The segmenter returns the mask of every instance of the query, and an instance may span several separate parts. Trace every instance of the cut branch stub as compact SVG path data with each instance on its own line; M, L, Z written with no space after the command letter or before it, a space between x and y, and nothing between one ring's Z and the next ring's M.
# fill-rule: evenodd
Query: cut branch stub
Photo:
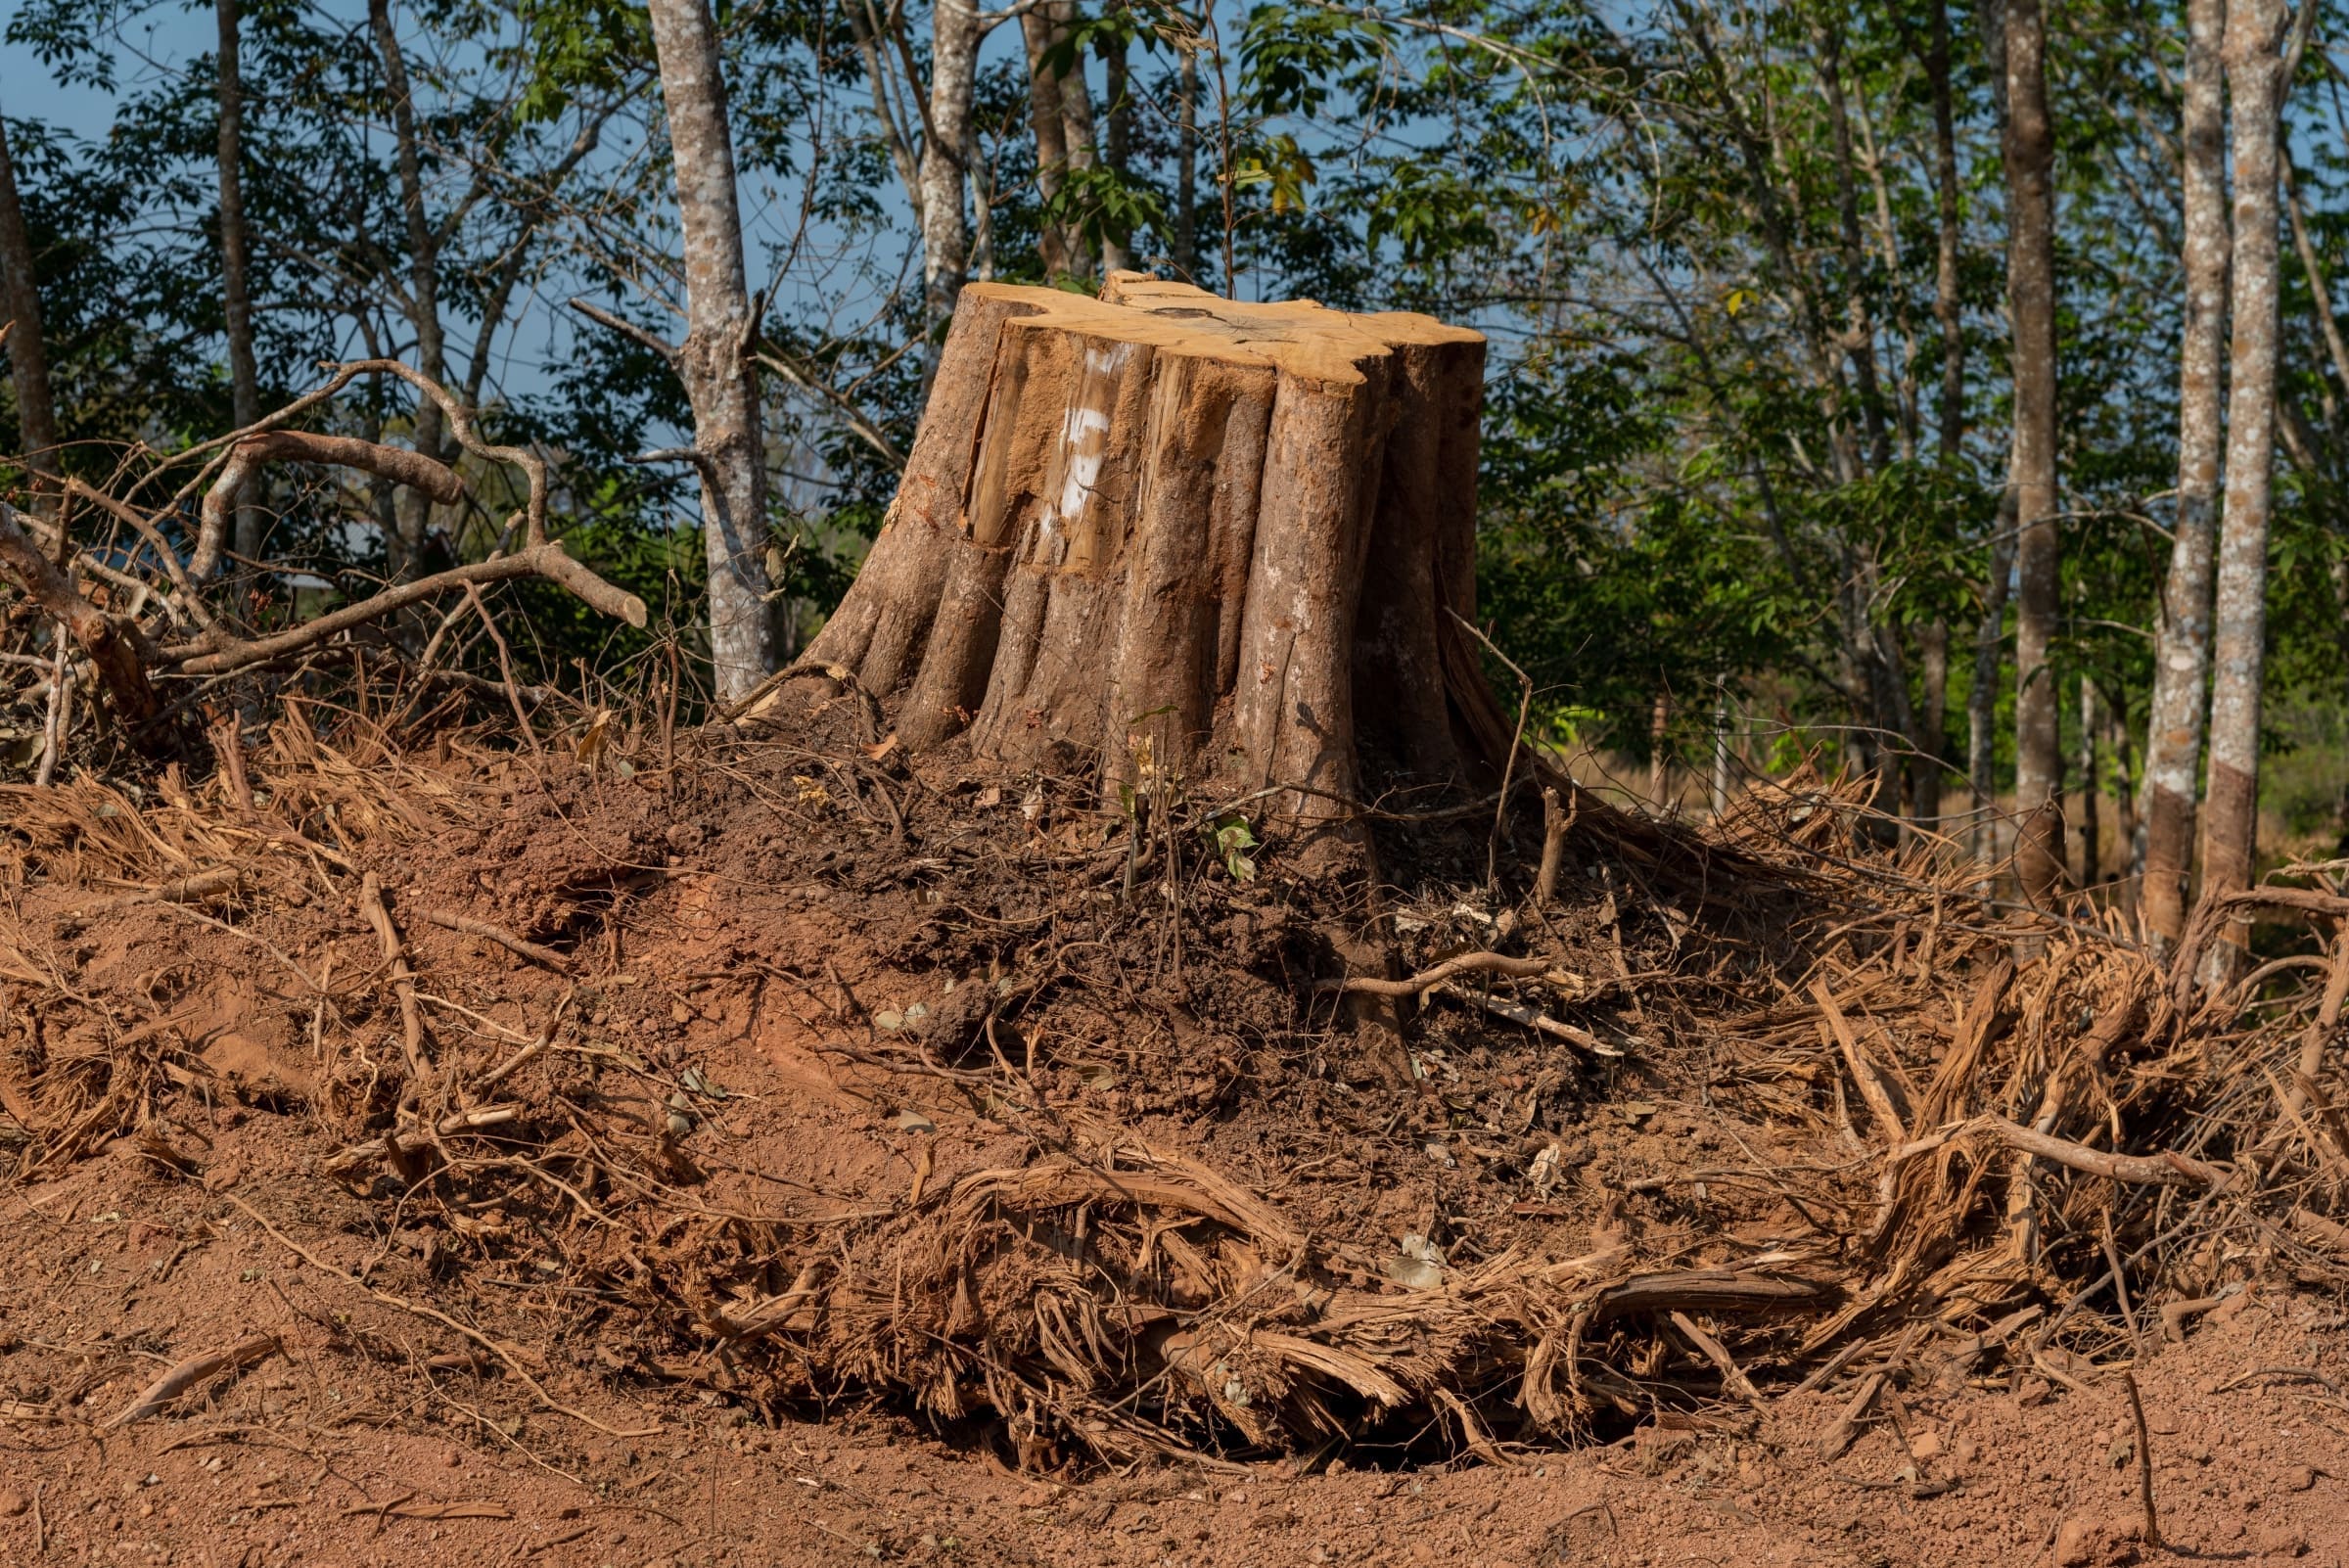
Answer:
M1472 617L1474 500L1484 338L1409 313L1350 315L1308 302L1243 303L1131 273L1113 273L1099 300L1045 289L973 284L963 292L921 430L889 520L857 580L804 661L845 668L874 694L899 695L899 739L916 751L963 735L974 756L1014 769L1095 774L1105 786L1174 774L1252 790L1286 785L1285 812L1319 817L1359 792L1364 749L1382 781L1457 779L1484 754L1480 736L1446 694L1445 610Z

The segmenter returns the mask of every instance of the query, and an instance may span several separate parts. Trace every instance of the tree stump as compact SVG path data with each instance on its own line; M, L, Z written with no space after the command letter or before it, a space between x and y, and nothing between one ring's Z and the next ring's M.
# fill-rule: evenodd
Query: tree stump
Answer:
M1371 773L1377 786L1464 779L1486 760L1491 696L1450 697L1463 665L1453 615L1474 619L1473 534L1484 338L1413 313L1347 314L1310 302L1243 303L1134 273L1118 272L1098 300L1046 289L979 284L963 289L921 430L888 521L857 579L802 663L846 669L873 695L896 698L899 742L915 752L964 737L975 760L1117 785L1180 779L1241 793L1271 791L1267 814L1311 818L1341 815Z

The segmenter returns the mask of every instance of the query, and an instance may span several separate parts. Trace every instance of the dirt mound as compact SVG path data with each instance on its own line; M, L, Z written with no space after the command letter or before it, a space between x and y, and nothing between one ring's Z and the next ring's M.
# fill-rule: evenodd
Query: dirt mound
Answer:
M1786 1389L1833 1391L1848 1444L1923 1389L2082 1386L2269 1266L2331 1280L2338 1116L2303 1056L2338 1023L2340 971L2285 962L2213 1001L2108 930L1993 914L1934 862L1866 856L1836 791L1799 784L1748 802L1709 839L1642 826L1630 844L1596 805L1563 833L1553 897L1530 898L1542 823L1493 802L1391 802L1370 813L1380 876L1298 873L1246 805L1185 799L1172 780L1104 805L1094 783L983 774L941 753L907 762L869 700L814 679L788 684L762 723L670 738L600 721L558 760L448 746L428 759L289 716L234 781L11 792L12 884L0 927L0 1105L32 1214L79 1213L96 1170L136 1170L172 1222L163 1262L144 1243L102 1330L122 1330L140 1294L262 1270L322 1368L355 1358L407 1368L351 1403L348 1420L392 1423L452 1404L560 1464L702 1404L774 1420L880 1399L1031 1475L1143 1454L1517 1464L1531 1452L1635 1431L1744 1433ZM32 1418L79 1421L156 1341L13 1394ZM11 1315L23 1339L89 1345L89 1304L53 1293ZM2331 919L2349 907L2321 886L2274 890ZM170 1348L237 1338L182 1322Z

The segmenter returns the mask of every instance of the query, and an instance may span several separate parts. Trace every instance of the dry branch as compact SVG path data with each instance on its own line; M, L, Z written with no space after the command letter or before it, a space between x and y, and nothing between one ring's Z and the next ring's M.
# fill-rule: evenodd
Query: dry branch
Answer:
M132 623L117 621L89 602L34 543L21 525L21 515L6 503L0 501L0 572L87 651L117 715L135 728L154 716L160 706L147 673L145 640Z
M1313 987L1316 992L1358 993L1397 998L1414 996L1460 975L1471 973L1494 973L1512 978L1530 978L1551 974L1557 970L1555 960L1538 957L1514 958L1487 950L1458 955L1404 980L1390 980L1366 977L1325 980Z
M419 490L440 504L454 504L466 491L456 473L426 454L352 438L281 430L245 438L237 441L203 500L197 548L187 567L188 576L200 584L216 575L239 498L261 466L279 460L356 469Z
M480 938L559 974L570 973L570 961L566 955L530 942L492 923L429 907L419 912L426 921L441 928Z
M192 1388L223 1372L242 1369L278 1353L281 1343L275 1334L259 1334L248 1338L227 1349L181 1360L140 1393L131 1405L107 1421L108 1428L119 1428L153 1415Z

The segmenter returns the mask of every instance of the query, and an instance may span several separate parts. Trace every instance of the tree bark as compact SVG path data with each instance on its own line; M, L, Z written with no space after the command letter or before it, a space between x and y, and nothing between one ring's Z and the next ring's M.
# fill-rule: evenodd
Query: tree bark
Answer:
M1238 304L1179 284L1121 272L1097 301L1054 290L973 284L965 289L925 422L887 524L855 584L801 663L848 670L871 693L898 696L897 734L913 751L961 739L973 757L1007 768L1151 789L1175 778L1277 794L1273 814L1326 819L1358 795L1362 760L1382 778L1457 779L1473 764L1447 695L1455 616L1473 616L1473 513L1484 339L1407 313L1347 315L1308 303Z
M59 472L60 447L32 248L14 174L4 122L0 122L0 319L8 323L7 346L18 417L18 455L32 474L53 477Z
M1935 316L1941 332L1942 359L1938 414L1938 456L1945 466L1961 460L1964 430L1964 342L1959 272L1960 243L1959 176L1956 146L1951 39L1947 0L1932 0L1928 45L1924 60L1932 100L1937 230Z
M1988 572L1984 586L1983 612L1975 631L1973 674L1967 697L1968 741L1967 771L1974 815L1973 854L1986 865L1996 859L1997 815L1995 811L1996 701L2004 649L2004 623L2013 559L2014 489L2010 481L2004 491L1996 519Z
M1132 114L1128 46L1124 38L1112 38L1102 45L1105 79L1105 122L1101 156L1105 166L1122 178L1129 173ZM1132 262L1128 243L1105 233L1102 261L1104 273L1127 269Z
M1021 12L1020 23L1027 68L1031 123L1038 194L1047 211L1057 205L1072 163L1061 95L1062 82L1053 74L1046 58L1057 39L1057 29L1050 6L1039 5ZM1047 280L1084 271L1076 227L1058 217L1039 222L1038 241L1039 256Z
M1181 280L1195 284L1199 281L1199 258L1197 229L1197 167L1200 143L1198 121L1200 84L1195 48L1178 48L1176 90L1176 148L1174 231L1173 237L1173 265Z
M2144 776L2146 839L2142 906L2147 931L2161 950L2174 944L2184 932L2194 837L2210 650L2214 528L2223 445L2220 364L2225 350L2230 255L2227 210L2223 40L2228 0L2189 0L2182 130L2185 300L2182 343L2178 495L2170 560L2158 612L2153 687L2149 701Z
M2041 0L2004 0L2007 118L2003 142L2008 204L2008 304L2013 346L2013 484L2017 507L2016 594L2018 600L2016 740L2017 874L2025 897L2043 903L2059 892L2064 878L2065 850L2057 683L2049 660L2059 614L2059 573L2054 272L2053 145L2045 75L2046 36Z
M760 410L750 350L757 324L751 308L717 33L706 0L652 0L650 14L674 163L687 295L687 334L676 362L695 420L695 449L700 455L714 689L720 702L739 702L762 681L772 665L771 630L765 609L766 483ZM942 16L952 0L940 0Z
M2287 14L2281 0L2228 0L2224 56L2233 107L2234 241L2226 485L2217 567L2208 800L2203 844L2204 898L2225 897L2251 885L2256 839L2258 769L2279 340L2279 122L2284 85L2281 48ZM2231 945L2247 944L2248 922L2239 920L2228 928Z
M1922 825L1937 831L1941 812L1946 756L1947 693L1949 663L1949 625L1945 619L1937 618L1918 630L1919 669L1922 704L1918 715L1917 756L1913 759L1911 775L1912 814Z
M217 161L224 315L231 385L232 420L236 429L248 429L261 417L250 292L250 254L242 188L242 125L243 96L240 66L239 0L216 0L218 38L216 92L218 108ZM263 511L245 495L236 515L234 549L248 559L257 558L262 548Z
M387 95L392 112L400 205L409 253L406 297L401 302L416 338L417 369L437 383L445 383L445 332L438 306L440 236L429 213L423 180L421 146L404 54L389 15L389 0L368 0L370 25L386 74ZM421 492L406 488L393 496L394 530L388 543L394 576L414 570L430 524L430 502ZM429 398L418 403L413 426L414 449L438 462L444 458L444 437L442 413Z
M918 168L926 306L934 324L950 317L969 272L970 239L964 193L972 143L971 126L979 46L987 28L973 0L935 0L928 128L922 143Z

